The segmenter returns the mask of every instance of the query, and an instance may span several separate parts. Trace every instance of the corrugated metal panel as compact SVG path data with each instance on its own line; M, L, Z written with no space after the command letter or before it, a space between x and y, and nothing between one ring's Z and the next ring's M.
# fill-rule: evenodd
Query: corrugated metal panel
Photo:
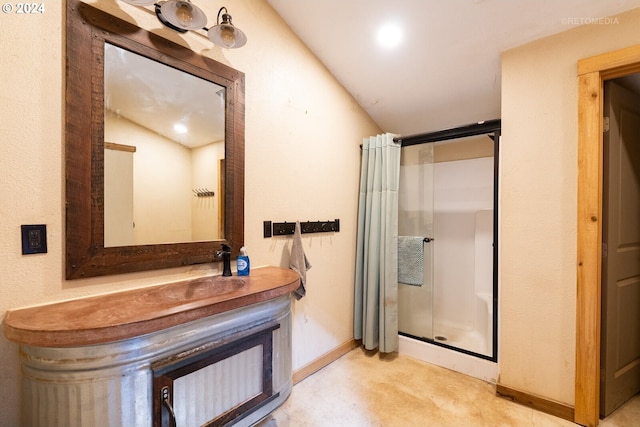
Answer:
M174 380L174 408L178 425L182 427L198 427L257 395L262 391L262 346L257 346Z

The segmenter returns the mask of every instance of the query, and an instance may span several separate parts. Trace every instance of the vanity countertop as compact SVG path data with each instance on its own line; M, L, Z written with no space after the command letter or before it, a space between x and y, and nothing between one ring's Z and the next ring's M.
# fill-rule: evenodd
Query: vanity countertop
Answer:
M105 343L131 338L186 323L191 321L280 297L294 291L299 285L299 275L295 271L277 267L260 267L252 270L250 276L210 276L102 295L9 311L4 318L4 334L9 340L22 344L44 347L59 347L82 346Z

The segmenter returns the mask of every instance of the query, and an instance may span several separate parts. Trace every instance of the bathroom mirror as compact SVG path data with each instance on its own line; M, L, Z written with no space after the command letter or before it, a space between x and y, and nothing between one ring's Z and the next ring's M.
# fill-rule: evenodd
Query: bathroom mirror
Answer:
M74 279L211 262L223 242L238 252L244 241L244 74L234 69L149 32L78 0L68 0L67 5L66 38L66 133L65 156L66 190L66 279ZM105 77L114 69L104 63L115 54L135 62L138 73L141 60L166 69L167 73L178 73L172 78L192 80L208 88L193 91L208 91L212 109L202 113L211 115L209 124L218 122L204 144L215 153L206 157L193 155L186 146L192 142L179 141L180 148L171 148L187 160L170 164L144 164L144 168L156 173L147 179L152 184L136 192L150 197L136 203L143 206L147 213L130 216L130 211L124 216L113 218L111 212L125 205L113 193L134 193L121 183L113 184L113 177L121 178L121 169L112 170L114 152L141 160L144 135L167 133L149 124L138 123L138 119L125 116L121 107L113 104L112 94L105 91ZM173 191L187 202L164 219L144 225L138 222L166 208L149 206L148 199L164 199L165 205L178 206L166 182L182 181L180 189ZM122 228L147 229L142 241L126 230L125 237L113 237L113 227ZM182 103L180 117L195 117L200 109L195 101ZM184 102L188 91L186 87L178 96L167 90L165 102L178 98ZM132 99L140 101L146 94L128 90ZM137 73L118 68L117 73L133 77ZM109 127L114 119L126 122L126 126ZM154 70L148 79L151 85L161 71ZM184 168L180 180L171 174ZM145 150L158 154L160 147ZM164 134L162 140L178 139ZM189 217L177 225L179 217ZM157 122L168 121L158 116ZM195 224L204 224L204 231Z

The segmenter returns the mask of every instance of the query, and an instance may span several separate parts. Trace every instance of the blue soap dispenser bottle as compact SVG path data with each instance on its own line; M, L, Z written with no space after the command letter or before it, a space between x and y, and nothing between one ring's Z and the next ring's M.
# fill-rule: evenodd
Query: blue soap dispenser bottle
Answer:
M237 276L248 276L250 272L250 261L245 247L244 246L240 248L240 254L237 258Z

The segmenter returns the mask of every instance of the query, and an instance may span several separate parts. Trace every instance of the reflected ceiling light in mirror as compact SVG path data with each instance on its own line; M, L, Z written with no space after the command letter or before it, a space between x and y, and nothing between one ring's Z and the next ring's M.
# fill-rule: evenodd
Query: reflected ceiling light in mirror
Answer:
M173 129L176 133L181 134L186 134L188 130L186 126L184 124L180 123L176 123L175 125L174 123Z
M247 38L243 31L236 27L232 23L232 18L225 7L220 8L218 13L216 25L210 28L206 28L207 22L207 18L204 12L189 0L170 0L155 2L155 0L121 0L126 3L138 6L149 6L154 5L157 18L164 25L178 32L184 33L190 30L202 30L207 31L208 38L215 44L228 49L241 47L246 44ZM222 23L219 21L222 16Z

